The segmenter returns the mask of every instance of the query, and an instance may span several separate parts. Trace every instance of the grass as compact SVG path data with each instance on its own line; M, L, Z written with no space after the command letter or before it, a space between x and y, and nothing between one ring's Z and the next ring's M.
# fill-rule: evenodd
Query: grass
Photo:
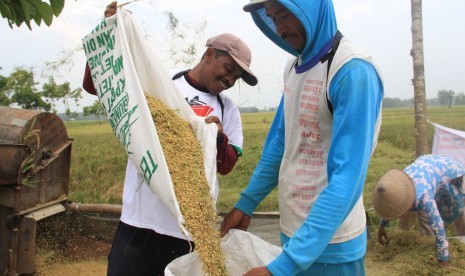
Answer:
M71 201L85 203L107 203L120 204L127 159L125 151L113 134L110 126L106 121L98 122L78 122L66 122L69 136L74 138L71 164L70 187L69 197ZM364 188L364 204L369 213L376 220L378 218L371 205L371 192L378 178L386 171L391 168L403 168L412 162L415 158L414 117L413 109L383 109L383 121L376 149L371 160ZM220 194L216 209L223 212L229 211L238 199L241 192L246 186L260 157L265 139L273 117L274 113L250 113L242 115L242 119L244 136L243 155L239 160L234 169L229 175L223 176L219 175ZM454 129L465 130L465 106L449 108L432 108L428 110L428 120ZM277 196L276 188L260 205L256 211L278 211ZM428 138L430 147L433 139L434 127L430 124Z
M465 275L465 244L456 239L449 240L449 249L451 256L451 265L447 268L439 268L439 264L436 260L436 249L434 238L424 236L417 231L408 231L390 227L391 228L389 234L391 241L387 247L379 245L376 237L371 238L368 242L368 249L365 258L365 267L367 275L380 276L405 275L428 276L436 276L447 275L454 276Z
M72 155L70 177L70 190L69 197L71 201L85 203L121 203L121 196L127 159L124 149L114 136L110 126L106 121L98 122L83 122L75 121L66 123L69 136L74 138L72 149ZM390 168L403 168L415 159L414 114L413 109L383 109L383 121L378 141L378 145L371 160L365 185L364 200L367 209L371 210L371 191L377 179ZM220 186L220 194L217 206L219 211L228 211L235 203L246 186L251 175L260 157L264 142L274 114L270 113L250 113L242 115L242 119L244 136L243 155L239 160L234 169L229 175L219 176ZM465 130L465 106L449 108L429 108L427 116L430 121L455 129ZM261 204L256 211L278 211L277 194L274 190ZM434 130L433 126L429 124L429 146L432 144Z
M371 160L364 188L364 204L369 214L368 227L372 237L368 242L367 253L365 257L365 267L367 275L450 275L465 275L465 244L456 240L450 240L451 267L442 270L437 262L434 238L422 236L418 231L405 231L396 227L398 222L393 220L387 230L392 242L386 248L377 243L376 231L379 218L373 210L371 203L371 192L378 178L390 168L403 168L415 160L414 109L385 109L383 113L383 121L377 147ZM115 138L107 122L66 122L69 136L74 138L71 164L70 187L69 197L71 201L85 203L120 203L127 158L123 148ZM240 159L233 171L228 176L219 176L220 186L220 194L217 206L219 211L229 211L236 202L247 183L260 157L264 142L274 114L270 113L242 114L244 134L244 154ZM465 130L465 106L449 108L432 108L428 110L428 120L457 130ZM277 194L276 189L262 202L257 211L278 211ZM431 148L434 129L432 125L428 125L428 140ZM454 236L453 229L447 228L447 237Z
M69 197L71 201L83 203L121 203L121 196L127 159L124 149L114 135L108 122L101 123L95 122L67 122L66 125L68 131L68 135L73 138L70 177L70 186Z

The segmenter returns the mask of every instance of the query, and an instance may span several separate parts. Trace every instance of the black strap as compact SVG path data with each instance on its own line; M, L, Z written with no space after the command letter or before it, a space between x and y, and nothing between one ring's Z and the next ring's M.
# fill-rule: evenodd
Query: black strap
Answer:
M191 70L189 69L187 70L181 71L175 74L172 78L172 80L175 80L186 74Z
M217 100L219 103L221 110L222 118L224 115L224 104L221 96L218 93L217 98ZM186 74L191 70L189 69L176 73L172 78L172 80L175 80Z
M220 95L219 93L217 96L217 99L220 105L222 117L223 119L224 113L224 104L221 96Z
M331 51L329 52L320 59L320 62L323 63L327 61L328 61L327 68L327 82L328 80L329 72L332 61L341 40L343 36L341 32L339 31L338 30L333 41L333 43ZM326 99L329 110L332 116L333 113L333 108L328 96L328 92L327 90Z

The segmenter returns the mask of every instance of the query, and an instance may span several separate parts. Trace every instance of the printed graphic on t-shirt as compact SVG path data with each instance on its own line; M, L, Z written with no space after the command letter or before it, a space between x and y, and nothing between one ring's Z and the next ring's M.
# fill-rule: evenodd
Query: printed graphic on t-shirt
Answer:
M324 147L321 143L321 131L319 117L323 83L321 80L306 79L298 94L294 94L299 104L298 120L295 129L300 135L299 139L295 140L298 152L298 157L297 164L294 164L294 179L288 188L291 192L292 202L288 206L296 212L304 216L310 212L311 204L316 198L321 190L317 187L318 179L322 177L326 165Z
M215 109L210 106L209 106L204 102L199 100L199 96L196 96L189 100L188 97L185 98L186 102L190 105L194 112L199 116L204 117L206 117Z

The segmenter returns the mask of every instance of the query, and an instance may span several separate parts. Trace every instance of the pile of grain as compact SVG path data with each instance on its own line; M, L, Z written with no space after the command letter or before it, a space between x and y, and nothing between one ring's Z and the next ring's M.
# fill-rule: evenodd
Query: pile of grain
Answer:
M146 95L146 99L154 121L163 151L172 180L176 196L180 209L182 215L185 221L185 225L191 236L195 244L195 250L202 263L203 271L210 275L219 275L223 276L228 274L225 262L225 257L221 250L218 230L215 229L218 217L215 211L204 169L203 156L201 146L188 122L179 117L176 113L159 100Z

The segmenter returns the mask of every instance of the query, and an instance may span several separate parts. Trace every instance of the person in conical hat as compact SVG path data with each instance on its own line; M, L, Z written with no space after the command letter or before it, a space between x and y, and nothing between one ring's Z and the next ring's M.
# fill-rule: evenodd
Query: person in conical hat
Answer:
M448 244L445 234L445 223L454 223L457 235L465 235L465 219L464 210L465 190L463 186L463 177L465 170L461 162L451 157L436 155L422 155L404 170L390 169L380 177L372 192L372 205L381 218L378 230L378 241L386 247L389 243L389 238L385 229L390 220L398 218L410 211L416 211L420 230L423 234L435 237L437 249L437 258L441 266L445 267L449 265L449 255Z
M375 188L372 193L373 205L380 216L386 219L392 219L397 218L403 215L412 208L415 198L415 187L409 176L401 170L395 169L390 169L379 179Z

